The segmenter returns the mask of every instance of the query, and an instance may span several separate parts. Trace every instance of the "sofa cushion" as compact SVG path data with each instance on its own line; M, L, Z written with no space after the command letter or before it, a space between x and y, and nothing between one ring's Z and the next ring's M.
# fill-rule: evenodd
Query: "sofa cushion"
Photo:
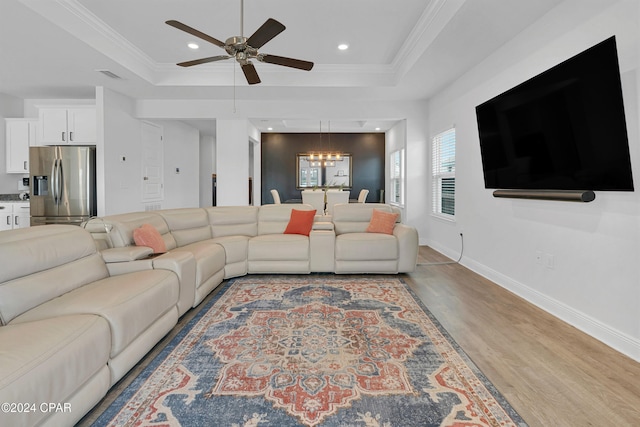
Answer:
M254 237L249 241L248 250L248 261L257 260L272 261L309 260L309 238L305 236L297 234L268 234Z
M135 242L137 246L145 246L151 248L155 254L159 254L167 252L165 243L157 229L149 224L144 224L138 228L133 231L133 237Z
M225 252L225 270L224 279L245 275L247 274L248 241L252 237L241 235L231 235L213 238L211 241L222 246Z
M393 230L396 222L399 215L398 213L390 213L382 211L378 209L374 209L372 213L371 220L365 232L374 233L393 234Z
M89 232L77 226L67 225L47 225L43 226L4 231L0 233L0 259L2 263L0 270L0 324L7 324L15 317L43 303L96 280L103 279L109 275L103 260L97 252L95 243Z
M258 217L258 235L273 234L282 234L286 228L290 220L292 209L301 210L312 211L316 210L312 206L304 204L283 204L277 205L264 205L260 207Z
M316 212L316 210L302 210L292 209L289 222L284 230L284 234L298 234L308 236L310 232L313 225Z
M177 246L175 239L169 231L169 227L163 217L156 212L152 211L146 211L142 212L137 212L113 215L107 217L94 219L88 222L97 227L109 228L108 239L111 243L112 247L121 247L134 245L133 231L146 223L151 225L158 230L164 241L167 250L171 250Z
M241 262L246 262L247 258L248 244L250 237L241 235L237 235L233 236L224 236L211 239L211 242L218 244L224 248L225 252L226 264Z
M335 206L332 218L336 235L347 233L361 233L365 232L370 223L375 208L383 212L392 213L396 212L390 205L375 203L351 203L349 204L340 204Z
M207 214L205 210L200 208L181 208L183 209L158 210L158 214L162 216L167 223L170 233L174 238L178 247L184 246L212 238Z
M196 288L200 287L206 281L220 271L224 269L226 258L224 248L210 240L206 240L177 248L175 251L187 251L194 255L196 263Z
M257 206L222 206L220 207L209 207L205 209L208 215L212 236L216 238L228 236L248 236L250 237L258 235L258 213L260 208Z
M396 237L392 235L377 233L368 233L348 233L336 236L336 247L335 254L336 260L374 261L379 260L397 260L398 256L398 243Z
M102 369L106 368L111 345L109 323L98 315L79 315L63 316L37 321L0 327L0 402L36 403L36 411L16 414L19 418L12 419L10 414L3 414L5 425L36 425L41 419L50 414L39 410L39 404L48 402L61 403L69 402L69 398L88 381ZM109 385L108 381L103 381L102 390L97 391L96 401L107 392ZM71 411L80 409L72 406Z
M178 300L179 292L178 277L168 270L145 270L124 275L109 277L83 286L54 299L48 301L14 319L13 323L23 323L55 317L76 314L93 314L101 316L109 322L111 333L111 347L110 356L115 357L152 324L169 310L174 308Z

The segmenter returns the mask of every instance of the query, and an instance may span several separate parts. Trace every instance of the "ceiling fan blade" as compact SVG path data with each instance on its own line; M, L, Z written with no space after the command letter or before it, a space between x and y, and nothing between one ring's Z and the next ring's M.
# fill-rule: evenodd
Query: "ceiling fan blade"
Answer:
M175 64L182 67L188 67L201 64L208 63L231 58L231 56L223 55L218 55L220 56L216 56L204 58L179 63Z
M260 83L261 81L253 64L249 62L247 63L242 65L242 70L246 78L248 83L251 85Z
M200 38L220 47L222 48L226 47L224 43L206 34L187 25L175 20L166 21L166 24Z
M268 42L287 28L282 24L274 19L269 18L259 29L255 31L253 35L247 40L247 44L253 48L258 49Z
M312 69L315 64L312 62L296 59L278 56L274 55L265 54L263 55L259 55L258 59L263 62L294 68L308 71Z

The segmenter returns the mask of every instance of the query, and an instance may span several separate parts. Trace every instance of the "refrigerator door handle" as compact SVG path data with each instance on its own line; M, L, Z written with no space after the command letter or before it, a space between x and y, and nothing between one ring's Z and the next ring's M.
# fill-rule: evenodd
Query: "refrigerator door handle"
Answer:
M89 198L89 208L90 206L89 212L90 216L92 211L91 206L91 200L90 198L92 193L91 191L91 187L92 183L90 179L86 179L86 197ZM91 159L90 155L87 155L86 158L86 165L85 165L87 173L89 173L92 171L91 164Z
M62 194L64 186L64 176L62 164L62 159L58 159L58 171L57 184L58 188L57 189L58 202L59 204L62 200Z
M57 204L57 197L55 192L56 186L56 182L55 184L56 179L57 167L57 159L54 159L52 166L51 175L51 190L54 201L54 204Z

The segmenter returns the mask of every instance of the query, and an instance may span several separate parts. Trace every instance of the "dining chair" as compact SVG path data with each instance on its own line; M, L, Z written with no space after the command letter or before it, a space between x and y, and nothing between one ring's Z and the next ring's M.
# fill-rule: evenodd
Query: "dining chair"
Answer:
M274 204L281 204L281 201L278 190L274 189L272 189L270 190L273 198Z
M349 203L349 199L350 193L349 191L327 191L327 198L326 215L333 215L333 208L336 204L343 203Z
M312 205L316 210L316 215L325 215L325 195L324 191L320 190L315 191L313 190L301 190L302 199L302 203Z
M369 191L368 189L362 189L359 194L357 201L359 203L365 203L368 195Z

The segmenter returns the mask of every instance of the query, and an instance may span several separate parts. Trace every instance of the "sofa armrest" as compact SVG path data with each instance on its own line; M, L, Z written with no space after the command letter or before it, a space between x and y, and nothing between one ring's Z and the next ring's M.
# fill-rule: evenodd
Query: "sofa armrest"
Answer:
M138 271L149 270L153 268L152 263L149 257L152 253L151 248L133 246L128 247L104 249L100 253L106 265L110 276L114 276Z
M309 235L310 257L310 272L334 272L335 252L335 233L333 230L333 224L329 223L331 225L330 229L312 229Z
M314 222L312 226L312 230L327 230L332 231L334 230L334 226L332 222L326 221L316 221L318 222Z
M406 273L407 272L412 272L416 269L419 243L417 230L414 227L403 224L396 224L394 228L393 234L398 240L398 247L399 251L398 258L398 272Z
M113 263L127 262L141 260L147 258L154 253L151 248L144 246L128 246L126 247L105 249L100 252L106 264Z
M178 313L181 316L193 306L195 300L196 282L196 260L192 253L185 251L171 251L152 259L152 264L154 269L165 269L173 272L178 276L180 287L179 301L177 303Z

